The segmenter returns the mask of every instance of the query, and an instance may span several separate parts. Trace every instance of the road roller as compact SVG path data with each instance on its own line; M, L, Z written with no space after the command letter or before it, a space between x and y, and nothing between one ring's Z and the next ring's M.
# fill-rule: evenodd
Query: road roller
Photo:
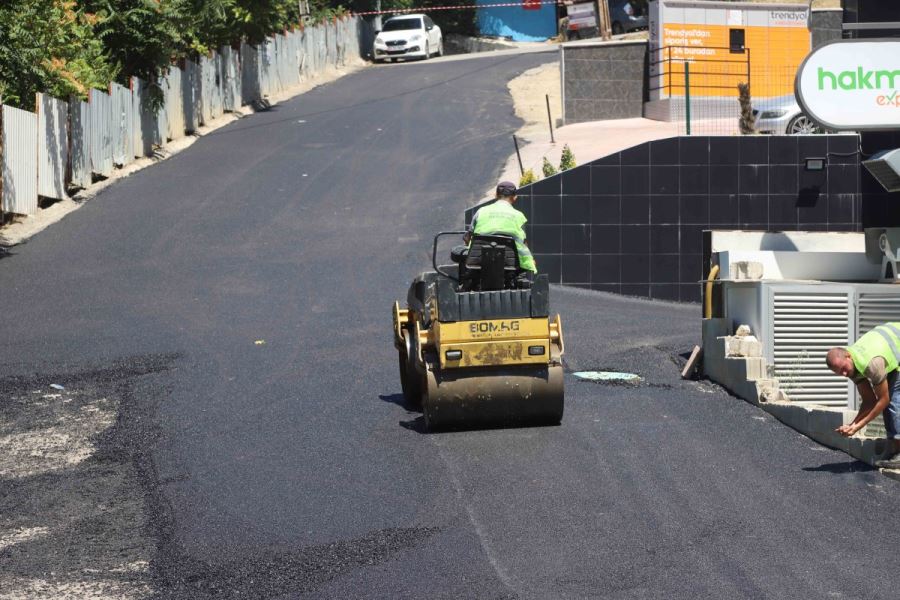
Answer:
M401 383L406 406L422 411L428 431L514 426L558 425L563 417L564 397L562 357L564 348L561 320L558 314L551 317L549 309L549 281L546 275L533 275L521 269L514 238L501 235L472 235L468 246L455 246L451 253L451 264L438 265L438 241L445 236L467 235L462 231L440 232L435 236L432 254L432 270L415 277L409 288L405 308L396 301L393 306L394 343L398 352Z

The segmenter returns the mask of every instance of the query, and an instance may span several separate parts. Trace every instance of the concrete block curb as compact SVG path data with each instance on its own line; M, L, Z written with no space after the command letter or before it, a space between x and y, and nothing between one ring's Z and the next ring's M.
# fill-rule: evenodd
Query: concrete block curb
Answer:
M742 399L761 408L789 427L821 444L844 452L856 459L871 465L883 457L885 446L884 440L867 434L881 431L878 425L863 430L862 434L848 439L835 431L838 427L850 423L855 416L855 411L839 408L791 403L779 388L777 380L768 378L766 360L761 356L730 356L728 352L757 351L751 342L760 343L750 336L730 336L731 324L728 319L705 319L703 323L703 371L705 375ZM900 469L887 475L900 480ZM751 341L748 346L741 346L740 340Z
M824 407L815 407L784 403L763 403L760 407L783 423L821 444L844 452L863 462L871 465L882 457L883 444L881 439L861 437L845 438L833 430L852 421L855 415L854 411Z

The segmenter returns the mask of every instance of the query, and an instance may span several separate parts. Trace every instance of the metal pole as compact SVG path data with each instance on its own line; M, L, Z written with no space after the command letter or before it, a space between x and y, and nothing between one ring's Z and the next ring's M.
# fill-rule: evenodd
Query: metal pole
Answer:
M667 78L668 86L668 98L670 98L670 102L671 104L672 92L672 76L673 72L672 67L672 61L671 52L672 48L670 45L668 48L668 60L666 68L668 74Z
M752 94L751 79L751 69L750 52L750 48L746 48L747 62L747 80L748 88L750 89L750 93Z
M548 119L548 123L551 137L551 143L555 143L553 128L551 114L549 99L549 95L545 94L546 103Z
M690 87L690 73L689 62L685 61L684 63L685 91L685 103L686 125L686 135L691 136L691 110Z
M512 136L517 156L520 169L520 174L524 176L524 169L521 157L520 152L519 146L515 135Z

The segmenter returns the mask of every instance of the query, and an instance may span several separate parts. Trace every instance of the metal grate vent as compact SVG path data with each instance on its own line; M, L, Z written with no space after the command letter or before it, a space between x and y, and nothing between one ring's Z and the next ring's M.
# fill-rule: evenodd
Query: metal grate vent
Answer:
M889 192L895 192L900 191L900 149L895 149L877 153L868 160L862 161L862 163L879 183Z
M877 326L889 322L900 322L900 294L886 294L859 292L858 297L858 330L856 339Z
M772 338L774 376L789 399L794 402L846 406L848 401L849 388L847 379L835 375L825 366L824 357L829 349L836 346L846 346L850 339L850 298L848 293L790 293L773 291L773 325Z

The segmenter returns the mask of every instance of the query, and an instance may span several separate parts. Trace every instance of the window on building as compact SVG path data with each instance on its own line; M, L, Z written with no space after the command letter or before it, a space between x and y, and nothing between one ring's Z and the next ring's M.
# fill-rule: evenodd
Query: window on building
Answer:
M745 50L745 29L730 29L729 33L730 45L730 49L731 53L738 53L743 54Z

